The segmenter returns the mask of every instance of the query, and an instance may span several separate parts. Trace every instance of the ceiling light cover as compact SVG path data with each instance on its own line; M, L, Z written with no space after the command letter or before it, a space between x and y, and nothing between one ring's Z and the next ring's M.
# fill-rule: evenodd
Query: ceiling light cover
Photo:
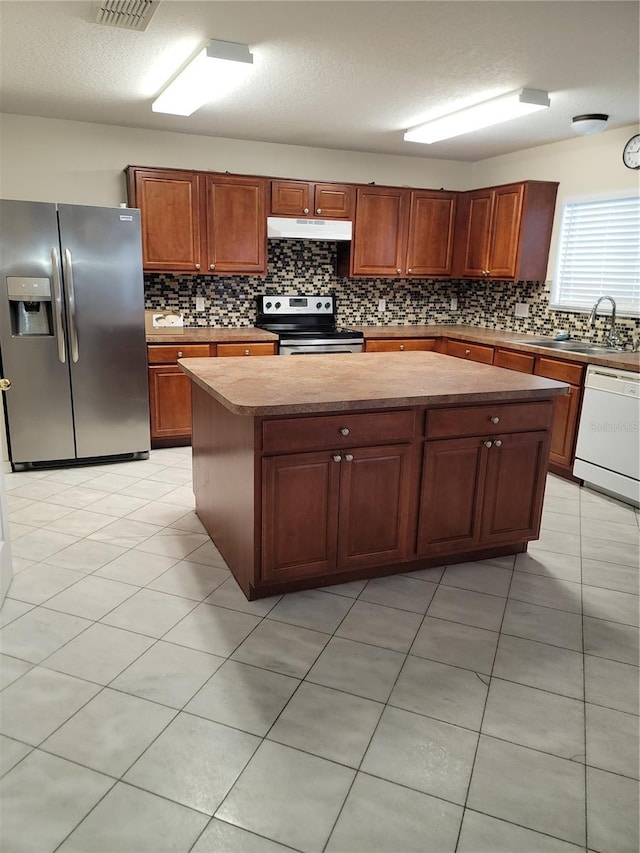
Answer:
M484 128L546 108L550 105L549 95L545 91L530 89L521 89L432 120L408 130L404 133L404 140L428 144Z
M580 135L588 135L600 132L606 128L609 116L606 114L583 114L573 117L571 128L574 132Z
M247 45L211 39L189 62L170 83L152 104L152 111L185 116L189 116L204 104L218 99L235 87L243 78L254 61Z

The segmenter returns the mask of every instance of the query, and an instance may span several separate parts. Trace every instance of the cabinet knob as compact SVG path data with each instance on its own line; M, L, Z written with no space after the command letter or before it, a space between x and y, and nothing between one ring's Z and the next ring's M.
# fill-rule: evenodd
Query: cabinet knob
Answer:
M210 270L214 270L215 268L215 264L210 264L209 267Z
M0 381L0 390L4 391L8 391L11 387L11 382L10 380L5 378L1 378Z
M396 273L400 274L402 271L402 269L398 268L396 269Z
M352 454L346 454L345 457L344 457L347 462L352 462L354 458Z
M467 348L466 350L465 348L465 355L469 355L471 351Z
M487 276L490 274L490 270L484 269L486 270L482 270L482 275Z
M500 420L501 419L497 416L494 416L490 418L491 423L496 424L498 424Z
M316 214L319 215L322 213L322 209L321 208L317 208L316 210Z
M404 344L401 344L399 347L400 350L403 351L404 351Z
M413 273L413 269L411 268L410 268L406 271L409 273Z
M342 458L341 455L340 455L337 454L332 456L333 461L337 463L341 462Z
M245 356L249 356L250 355L250 351L249 349L245 349L244 354Z
M196 270L200 270L201 266L200 264L195 264L195 268Z
M182 358L183 357L183 353L182 351L178 351L177 356L178 358Z
M349 428L345 427L344 427L340 429L341 434L344 436L348 436L350 433L350 432Z
M302 212L305 214L308 214L309 212L309 208L304 208Z
M494 446L498 448L502 446L502 441L498 439L494 441Z
M488 448L491 448L493 443L491 440L487 440L483 442L484 446Z

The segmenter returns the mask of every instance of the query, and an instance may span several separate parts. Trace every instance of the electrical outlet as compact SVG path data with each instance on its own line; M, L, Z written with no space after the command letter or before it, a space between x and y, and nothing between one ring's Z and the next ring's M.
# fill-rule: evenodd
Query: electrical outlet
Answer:
M204 297L196 297L195 300L195 310L199 312L204 311L205 309L205 301Z
M450 302L450 310L454 311L458 310L458 301L457 297L453 296L455 297L451 297Z
M518 317L525 318L529 316L529 304L525 302L515 302L515 316Z
M383 297L378 300L378 312L382 312L381 313L386 311L386 301Z

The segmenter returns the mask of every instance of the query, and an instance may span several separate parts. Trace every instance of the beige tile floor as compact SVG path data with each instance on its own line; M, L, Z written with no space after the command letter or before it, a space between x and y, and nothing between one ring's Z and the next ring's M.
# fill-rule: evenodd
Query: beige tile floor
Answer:
M228 853L323 852L458 853L638 853L638 515L633 509L557 478L548 478L542 534L526 554L247 602L194 514L189 449L153 451L148 461L6 475L16 573L1 613L1 848L7 852Z

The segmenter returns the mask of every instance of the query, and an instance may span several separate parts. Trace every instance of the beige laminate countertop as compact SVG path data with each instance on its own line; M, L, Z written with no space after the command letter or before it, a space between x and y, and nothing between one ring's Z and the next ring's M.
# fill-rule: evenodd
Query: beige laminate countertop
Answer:
M421 338L430 337L445 337L536 354L584 364L594 364L614 368L640 372L640 353L626 352L596 353L581 353L559 350L522 343L528 339L540 339L546 336L462 325L444 324L437 325L428 325L356 326L349 327L363 332L365 339Z
M429 352L317 355L310 359L289 358L231 359L180 359L178 365L193 381L235 414L251 416L281 415L391 408L422 405L474 403L547 398L565 392L568 386L564 383Z
M181 327L165 332L147 332L146 339L148 344L197 343L249 343L278 342L278 335L255 327Z

